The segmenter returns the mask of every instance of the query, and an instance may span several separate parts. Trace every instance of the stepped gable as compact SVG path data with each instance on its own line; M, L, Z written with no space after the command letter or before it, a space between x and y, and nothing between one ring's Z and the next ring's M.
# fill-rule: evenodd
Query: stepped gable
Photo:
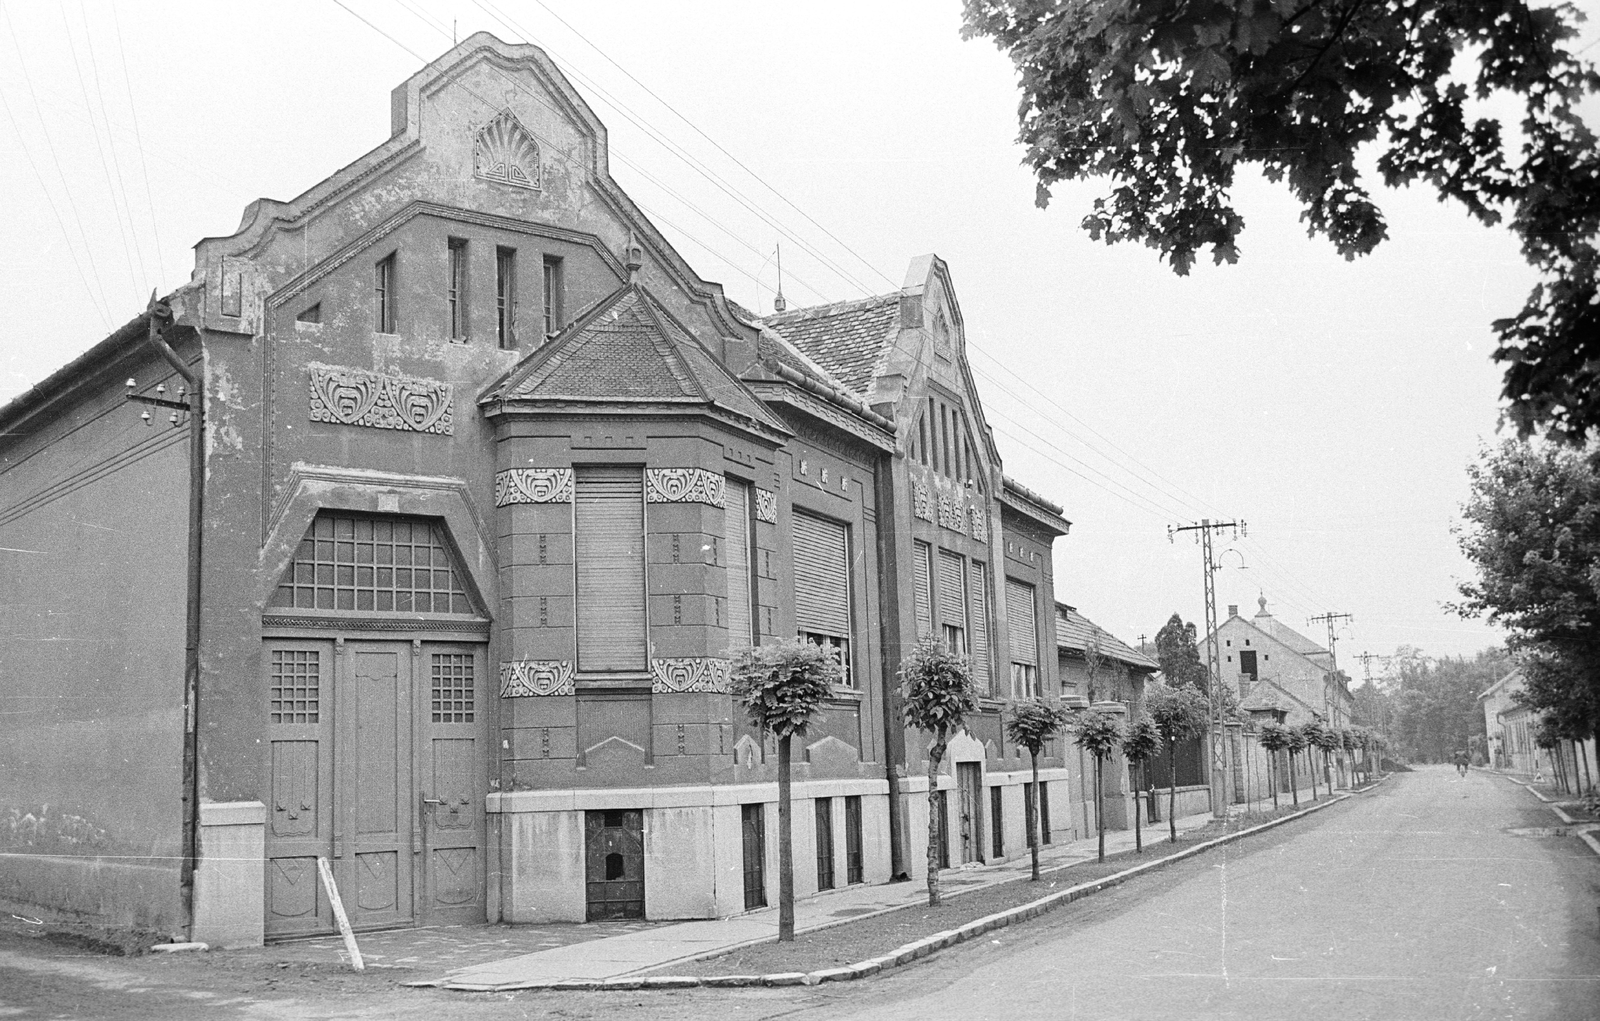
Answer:
M675 318L641 285L630 282L584 311L569 326L545 343L484 392L480 404L531 401L709 405L784 434L787 428Z
M780 335L858 395L869 393L878 370L878 362L898 331L900 292L869 298L787 311L763 318L762 324Z

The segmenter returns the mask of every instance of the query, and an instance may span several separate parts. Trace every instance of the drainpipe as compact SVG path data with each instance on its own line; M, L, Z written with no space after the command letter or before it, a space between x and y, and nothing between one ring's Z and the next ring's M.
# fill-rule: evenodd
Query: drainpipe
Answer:
M902 639L899 579L899 508L895 505L894 454L880 454L875 475L877 514L877 544L879 576L879 634L881 661L882 720L885 770L888 792L891 882L909 880L907 836L905 832L904 800L900 785L905 755L905 729L899 685L899 672Z
M182 861L180 875L181 909L186 938L193 938L195 870L199 856L199 806L198 739L201 601L202 523L205 470L205 444L203 378L179 357L163 335L175 322L170 304L152 296L149 306L147 341L185 381L189 432L189 497L185 655L183 700L184 724L182 759Z

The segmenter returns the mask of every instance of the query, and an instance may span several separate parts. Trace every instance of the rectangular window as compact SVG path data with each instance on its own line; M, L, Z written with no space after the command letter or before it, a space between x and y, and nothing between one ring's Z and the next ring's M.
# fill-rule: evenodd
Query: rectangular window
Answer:
M396 285L396 254L391 254L375 264L375 287L374 328L376 332L388 334L396 333L397 302Z
M1006 582L1008 633L1010 649L1012 698L1034 698L1039 696L1038 653L1035 589L1033 585L1007 578Z
M270 720L274 723L318 723L320 718L320 653L314 650L286 650L274 649L271 657Z
M972 561L969 576L971 591L970 605L971 609L971 656L973 675L980 694L993 694L990 659L990 628L989 597L986 566L981 562Z
M948 415L948 409L941 403L939 407L939 420L940 432L939 441L941 449L941 472L948 477L953 476L954 472L951 455L950 434Z
M1028 781L1022 784L1024 801L1026 836L1026 846L1030 848L1034 846L1035 838L1033 789L1034 785Z
M1040 781L1039 789L1040 832L1043 845L1050 845L1052 841L1048 795L1048 781Z
M729 479L725 487L724 538L727 559L726 576L726 594L728 609L728 648L732 653L757 644L754 625L755 574L750 489L747 483Z
M816 859L817 871L817 890L833 889L835 885L832 813L832 798L818 798L814 800L815 810Z
M938 610L941 622L943 640L951 652L960 655L966 655L970 651L967 644L968 622L964 557L941 548L939 552L939 603Z
M744 905L747 910L766 906L765 877L764 869L765 853L764 806L758 803L741 805L741 817L744 893Z
M858 795L845 797L846 856L847 860L847 884L857 884L864 882L864 855L862 805L862 798Z
M516 289L516 253L514 249L499 247L496 253L496 328L498 345L502 350L516 347L516 316L517 312Z
M1003 787L996 786L990 788L990 824L991 838L990 855L991 859L997 859L1004 856L1003 795Z
M919 642L933 634L931 546L920 540L913 540L914 602L916 637Z
M474 608L456 569L441 526L425 519L371 516L322 512L314 519L271 600L271 607L388 613L474 613Z
M922 465L926 466L929 462L928 454L927 421L925 417L918 417L918 437L917 441L918 459Z
M562 327L563 284L562 258L547 255L543 259L543 327L545 336L552 336Z
M639 467L580 466L576 467L574 513L575 535L574 547L577 600L576 624L578 669L582 672L639 672L648 668L646 621L643 474Z
M449 318L449 336L451 340L462 341L467 340L467 242L461 239L450 238L448 242L448 276L447 299Z
M851 610L849 576L849 535L846 525L796 510L793 515L793 537L796 628L800 636L836 651L844 671L843 684L854 686L851 668Z
M927 402L927 418L932 449L932 467L935 472L941 472L941 466L939 458L939 449L938 430L936 425L937 411L937 405L933 397L928 397Z
M432 723L473 723L475 718L473 655L469 654L434 654L431 659L431 701Z

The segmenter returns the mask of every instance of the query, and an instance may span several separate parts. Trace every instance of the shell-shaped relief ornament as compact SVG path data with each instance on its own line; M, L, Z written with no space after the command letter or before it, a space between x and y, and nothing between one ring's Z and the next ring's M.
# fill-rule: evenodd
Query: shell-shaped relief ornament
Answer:
M542 187L540 148L531 133L523 127L510 110L504 110L477 133L474 145L474 175L485 180L536 190Z

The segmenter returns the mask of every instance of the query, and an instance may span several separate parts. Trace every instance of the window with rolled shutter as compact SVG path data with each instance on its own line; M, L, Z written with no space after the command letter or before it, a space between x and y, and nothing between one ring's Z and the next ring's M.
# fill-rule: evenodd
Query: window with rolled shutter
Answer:
M726 560L728 642L730 651L735 653L754 644L753 622L753 581L750 534L749 485L729 478L725 488L725 517L724 536Z
M932 635L933 631L931 566L931 546L920 540L914 540L913 547L914 594L916 638L920 641Z
M944 640L951 653L962 655L967 653L968 616L964 573L964 557L946 550L940 550L938 568L938 611Z
M575 479L575 555L577 592L576 628L578 669L584 672L644 671L647 667L643 476L639 467L578 466Z
M793 516L793 534L796 631L803 637L834 650L844 671L843 684L852 685L850 644L851 620L848 531L845 525L796 510Z
M1014 697L1035 697L1039 694L1037 632L1034 586L1007 578L1006 584L1008 628Z
M989 623L990 618L986 568L984 564L974 561L971 565L970 575L971 593L971 621L970 638L972 668L979 692L992 694L990 658Z

